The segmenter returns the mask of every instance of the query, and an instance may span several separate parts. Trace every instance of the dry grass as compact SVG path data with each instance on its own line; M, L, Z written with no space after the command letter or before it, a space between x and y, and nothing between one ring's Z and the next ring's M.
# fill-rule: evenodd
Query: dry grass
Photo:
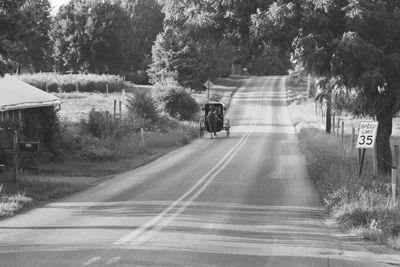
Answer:
M322 130L323 126L318 124L312 108L312 102L297 105L293 104L290 107L293 119L299 132L298 136L302 150L307 160L307 169L322 198L323 202L329 211L331 216L348 228L352 233L374 242L387 244L392 247L397 247L400 233L400 207L391 203L389 179L386 175L377 177L373 175L371 154L367 154L365 165L361 179L358 178L358 155L357 150L350 150L348 146L343 148L340 138L327 134Z
M371 154L367 152L365 165L361 179L358 178L358 151L349 147L350 137L347 133L347 142L345 146L341 143L341 138L325 133L323 123L318 121L314 111L315 104L311 101L300 103L294 103L289 106L293 122L296 126L301 147L307 159L307 167L309 174L320 194L322 200L329 211L331 216L344 225L351 233L380 244L386 244L394 248L399 248L400 228L400 205L391 203L389 177L385 175L377 177L373 175ZM341 117L347 125L357 125L361 119L355 119L345 115ZM396 135L392 139L392 143L398 143L399 139ZM398 127L398 119L395 119L394 128Z
M88 187L81 183L69 183L65 181L57 180L59 181L52 181L49 177L45 180L32 177L28 178L20 174L17 185L10 180L10 175L2 173L0 176L0 218L4 217L8 217L37 203L44 202L60 198Z

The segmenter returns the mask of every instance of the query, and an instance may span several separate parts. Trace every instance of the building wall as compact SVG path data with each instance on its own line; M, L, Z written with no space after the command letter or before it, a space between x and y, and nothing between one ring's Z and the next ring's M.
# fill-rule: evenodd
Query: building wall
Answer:
M15 123L21 122L23 118L23 114L22 110L8 110L10 111L6 111L0 112L0 123L7 121L11 121Z

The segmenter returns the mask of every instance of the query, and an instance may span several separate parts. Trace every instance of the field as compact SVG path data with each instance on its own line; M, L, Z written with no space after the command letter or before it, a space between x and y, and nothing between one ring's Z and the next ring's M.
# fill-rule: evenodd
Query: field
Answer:
M38 165L36 170L26 171L20 171L17 184L12 183L8 172L0 173L0 217L7 217L27 208L60 198L81 190L100 184L104 180L109 179L120 173L130 170L147 163L185 144L198 137L199 130L197 122L179 122L169 117L165 122L170 127L168 131L160 132L145 131L142 137L140 132L128 132L122 137L93 138L82 134L80 130L82 120L87 120L90 110L114 112L114 101L116 101L116 114L118 118L120 101L122 117L126 117L127 111L127 99L132 91L138 88L130 84L126 84L121 92L88 92L52 93L62 100L61 109L58 114L65 129L62 134L62 143L66 150L62 162L45 162ZM219 99L226 104L229 104L231 95L241 83L240 79L225 79L218 80L210 95ZM207 92L191 94L201 105L207 101ZM157 89L151 86L140 86L141 89L152 91L152 95L157 96Z
M114 101L116 101L116 113L119 114L119 104L121 101L121 110L124 117L127 111L126 104L127 106L127 99L129 96L131 91L137 88L151 91L153 95L157 95L156 89L152 86L136 86L132 87L125 87L122 92L115 92L107 94L99 92L86 92L56 93L52 93L62 100L61 110L58 112L63 122L76 123L83 119L87 118L89 111L93 108L100 111L109 111L112 115L114 111ZM240 84L240 80L237 80L225 78L220 78L215 82L215 86L210 91L210 96L218 95L223 103L228 104L230 99L231 95ZM192 95L198 103L203 104L207 101L207 92L203 92L199 93L193 92Z

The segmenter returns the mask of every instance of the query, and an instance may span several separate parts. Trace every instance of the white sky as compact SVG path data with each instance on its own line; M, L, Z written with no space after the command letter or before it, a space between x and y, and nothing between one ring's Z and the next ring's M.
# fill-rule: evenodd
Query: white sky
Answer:
M53 14L53 15L57 13L58 9L60 6L69 2L69 0L50 0L50 4L51 4L53 8L51 14Z

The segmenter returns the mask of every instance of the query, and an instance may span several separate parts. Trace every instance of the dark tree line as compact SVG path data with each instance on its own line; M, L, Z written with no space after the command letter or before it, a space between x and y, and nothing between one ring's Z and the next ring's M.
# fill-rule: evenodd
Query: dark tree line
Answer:
M253 0L205 0L201 1L195 0L176 1L172 0L160 0L165 15L163 32L159 34L153 49L153 60L148 73L154 82L159 82L168 79L173 79L183 86L199 90L204 89L203 84L206 80L229 75L233 65L237 64L247 68L258 74L285 73L290 65L287 54L283 54L278 48L266 45L251 35L252 15L256 14L257 10L268 6L269 1ZM276 64L263 64L270 60L276 60Z
M48 0L0 0L0 73L13 72L20 69L33 72L55 70L61 72L84 72L116 74L126 74L146 69L151 59L151 48L157 35L162 29L163 14L161 12L161 6L154 0L117 0L111 1L89 0L72 0L58 10L55 17L51 17L51 7Z
M49 33L51 25L51 19L50 14L51 8L48 0L0 0L0 74L2 75L7 72L21 68L24 65L29 65L34 71L38 71L47 67L50 57L51 45L49 37Z

